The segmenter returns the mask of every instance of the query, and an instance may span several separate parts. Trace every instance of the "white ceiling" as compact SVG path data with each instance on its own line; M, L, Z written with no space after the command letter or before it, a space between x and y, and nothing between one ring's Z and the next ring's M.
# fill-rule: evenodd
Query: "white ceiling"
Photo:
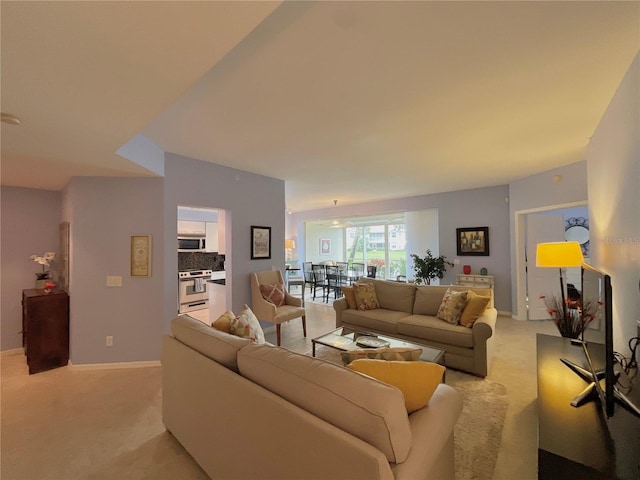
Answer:
M23 119L20 127L2 125L2 184L61 190L72 175L153 175L113 152L140 132L164 150L286 180L287 208L297 211L351 203L502 184L538 172L584 159L587 143L640 45L640 2L283 2L96 2L2 2L2 109Z

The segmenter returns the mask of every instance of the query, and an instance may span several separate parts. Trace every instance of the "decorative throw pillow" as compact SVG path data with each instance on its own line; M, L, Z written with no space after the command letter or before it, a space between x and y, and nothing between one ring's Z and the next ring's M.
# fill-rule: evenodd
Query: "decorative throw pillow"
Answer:
M230 323L230 334L243 338L247 338L256 344L257 340L255 331L252 328L246 316L241 314L234 318Z
M444 296L436 316L440 319L452 324L457 325L459 322L460 317L466 303L467 295L468 291L455 291L450 288L448 288Z
M264 284L260 284L259 286L261 294L265 300L277 306L281 306L284 304L285 296L285 289L283 284L276 284L272 285Z
M426 406L441 381L446 367L435 363L425 362L389 361L369 359L358 359L349 364L348 368L377 379L385 383L395 386L401 390L404 396L407 412L411 413Z
M357 302L356 302L354 290L352 286L342 286L341 288L343 295L344 295L348 305L349 310L350 309L357 309Z
M262 328L257 318L248 305L245 304L244 308L240 313L240 315L244 316L255 333L256 340L255 343L260 344L266 343L264 333Z
M217 330L221 331L225 333L230 333L231 322L235 319L235 314L231 311L227 311L219 317L213 322L211 326Z
M370 283L366 283L360 284L356 283L353 286L356 303L358 310L371 310L380 308L377 298L374 285Z
M344 364L347 365L356 360L365 358L372 359L378 359L390 361L417 361L423 353L423 349L416 348L392 347L390 348L364 349L341 352L341 357Z
M468 291L466 304L458 322L465 327L471 328L478 318L483 315L490 301L490 296L481 296L472 291Z

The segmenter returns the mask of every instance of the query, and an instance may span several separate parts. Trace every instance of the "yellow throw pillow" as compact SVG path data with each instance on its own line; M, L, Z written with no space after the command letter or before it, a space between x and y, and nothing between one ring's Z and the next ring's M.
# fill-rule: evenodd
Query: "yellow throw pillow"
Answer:
M466 305L460 317L459 323L464 326L471 328L478 318L483 315L490 301L490 296L481 296L472 291L468 291Z
M217 330L226 333L230 333L231 323L235 318L235 314L231 311L227 311L219 317L213 322L211 326Z
M449 323L456 325L458 324L462 312L466 304L468 290L459 292L449 288L446 292L439 308L436 317Z
M365 283L361 284L357 283L353 285L355 298L358 310L371 310L380 308L377 298L374 285L370 283Z
M353 287L351 286L342 286L341 288L343 295L344 295L348 305L349 310L350 309L357 309L357 304Z
M441 382L445 371L445 367L435 363L415 361L391 361L368 359L358 359L349 364L348 368L359 372L391 385L395 386L401 390L404 396L407 412L411 413L426 406L438 386Z
M418 361L423 352L423 348L389 347L387 347L389 348L361 349L341 352L341 357L344 365L347 365L358 359L378 359L392 361Z

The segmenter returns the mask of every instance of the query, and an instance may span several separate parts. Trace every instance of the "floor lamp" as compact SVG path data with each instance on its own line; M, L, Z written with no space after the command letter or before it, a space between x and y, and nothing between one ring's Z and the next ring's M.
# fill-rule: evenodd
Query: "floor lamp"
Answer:
M537 244L536 257L536 266L544 268L558 268L560 276L561 297L563 312L562 312L564 320L567 316L562 268L576 267L580 267L584 260L579 242L549 242L547 243L541 243Z

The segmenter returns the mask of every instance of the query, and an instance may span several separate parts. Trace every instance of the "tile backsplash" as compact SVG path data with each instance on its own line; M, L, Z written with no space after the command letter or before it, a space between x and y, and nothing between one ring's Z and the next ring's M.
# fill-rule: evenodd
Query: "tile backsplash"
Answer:
M225 255L216 253L190 252L178 252L178 271L206 269L210 269L214 271L220 271L224 270Z

